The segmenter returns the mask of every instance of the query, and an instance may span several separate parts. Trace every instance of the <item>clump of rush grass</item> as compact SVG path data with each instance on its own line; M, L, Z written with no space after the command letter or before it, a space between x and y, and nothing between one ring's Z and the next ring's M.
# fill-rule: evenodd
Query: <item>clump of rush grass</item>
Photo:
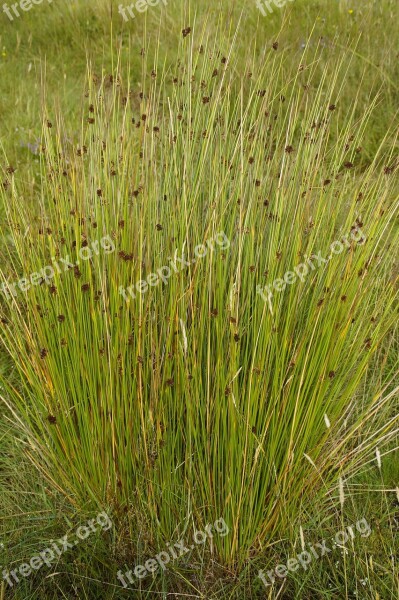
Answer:
M360 150L367 137L367 123L379 100L372 97L361 119L355 119L356 97L348 115L338 109L348 67L346 55L334 57L320 75L309 51L298 65L271 47L264 50L261 60L240 70L234 44L221 37L213 42L194 30L182 36L177 64L148 64L144 52L141 87L131 86L129 75L119 64L113 73L96 79L89 70L79 143L69 143L63 134L69 127L59 115L45 113L40 156L41 191L33 205L20 196L18 174L8 170L0 194L14 245L3 248L2 283L17 281L65 259L70 267L16 295L1 299L1 339L13 366L13 381L2 377L2 395L10 428L40 475L75 508L90 504L108 507L117 523L128 520L125 556L135 556L134 536L144 539L145 548L158 548L184 529L201 528L221 516L229 525L231 535L213 540L212 551L222 566L236 573L255 555L259 555L296 520L305 497L312 504L336 497L339 477L344 483L378 447L382 453L395 431L394 403L397 361L384 355L397 316L397 285L394 250L398 243L395 132L389 130L371 164L363 164ZM170 263L177 256L188 262L158 285L145 287L127 302L120 292ZM313 269L292 284L283 286L284 275L313 257ZM198 258L194 249L219 235L229 242ZM380 379L367 377L381 352L384 357ZM98 250L87 261L80 258L96 241ZM257 293L274 284L272 298Z

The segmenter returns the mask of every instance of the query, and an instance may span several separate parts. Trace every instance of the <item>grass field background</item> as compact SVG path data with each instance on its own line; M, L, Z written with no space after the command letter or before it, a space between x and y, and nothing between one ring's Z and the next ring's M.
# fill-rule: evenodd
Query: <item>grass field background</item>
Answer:
M24 291L0 295L1 338L0 473L0 598L157 598L272 599L348 598L393 600L399 596L398 367L398 216L399 5L395 1L297 0L263 18L254 2L161 2L126 23L118 12L118 1L46 1L11 21L0 13L1 283L17 282L64 258L72 265ZM125 589L117 577L222 517L229 533L212 537ZM97 529L51 563L7 583L5 575L104 511L112 521L111 529ZM328 553L265 586L258 576L363 519L368 523L370 535L357 534ZM264 300L259 292L316 255L330 259L307 267L305 275ZM176 261L176 256L187 259L163 280L130 297L126 288ZM97 251L77 266L76 262L97 240ZM200 243L205 247L203 258L195 253Z

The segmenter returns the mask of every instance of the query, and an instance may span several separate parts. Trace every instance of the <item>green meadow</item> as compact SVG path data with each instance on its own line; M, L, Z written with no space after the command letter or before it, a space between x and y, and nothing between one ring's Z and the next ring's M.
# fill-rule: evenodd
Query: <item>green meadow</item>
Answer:
M297 600L396 600L399 596L399 361L398 299L399 115L399 6L396 0L186 1L24 0L0 8L0 600L116 599Z

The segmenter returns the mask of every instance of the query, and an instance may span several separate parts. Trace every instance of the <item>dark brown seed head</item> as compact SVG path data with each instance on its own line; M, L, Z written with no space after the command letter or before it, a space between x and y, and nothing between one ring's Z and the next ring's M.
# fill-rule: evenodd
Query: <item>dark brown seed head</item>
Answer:
M55 424L57 421L56 417L52 415L48 415L47 420L48 420L50 424Z
M236 334L238 333L234 334L234 340L237 344L239 342L240 338L238 334Z
M331 104L330 106L329 104L329 111L331 111L331 112L335 110L336 109L336 105L335 104Z
M191 27L187 27L182 30L182 34L184 38L191 33Z
M86 283L82 285L81 288L83 292L88 292L90 289L90 284L88 283Z
M335 377L335 371L331 370L329 373L329 378L331 379Z
M41 348L40 354L40 358L43 359L47 356L48 353L47 349L43 348L42 350Z
M89 117L87 120L89 124L93 124L95 123L95 119L93 117Z
M65 321L65 316L61 314L57 316L57 320L61 323Z
M276 41L272 44L272 48L275 50L277 50L279 45L277 41Z
M156 227L157 231L161 231L163 228L161 224L157 224Z

